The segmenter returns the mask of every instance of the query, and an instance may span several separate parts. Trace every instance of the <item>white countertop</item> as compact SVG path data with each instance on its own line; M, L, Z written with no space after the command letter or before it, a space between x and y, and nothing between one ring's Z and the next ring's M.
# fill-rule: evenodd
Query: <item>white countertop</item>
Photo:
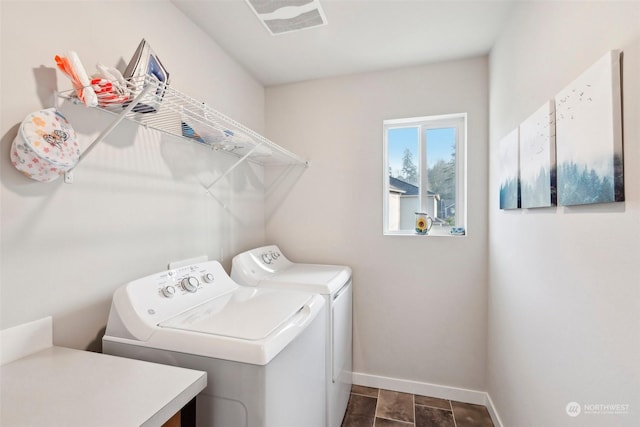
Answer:
M0 425L4 427L46 426L51 427L103 426L107 427L148 426L160 426L205 388L207 379L205 372L54 346L23 357L0 367Z

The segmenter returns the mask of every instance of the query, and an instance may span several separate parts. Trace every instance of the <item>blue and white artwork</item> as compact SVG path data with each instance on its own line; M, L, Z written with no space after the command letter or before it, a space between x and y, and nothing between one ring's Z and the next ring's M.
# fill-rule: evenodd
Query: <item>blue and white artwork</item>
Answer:
M549 101L540 108L520 125L519 133L520 147L520 170L521 208L531 208L556 206L556 176L555 153L555 110L553 101Z
M519 151L518 130L517 128L508 134L499 142L498 159L500 175L500 209L518 209L520 205L519 159Z
M624 201L624 195L621 102L621 51L610 51L569 85L555 97L556 118L557 170L558 204L566 206Z

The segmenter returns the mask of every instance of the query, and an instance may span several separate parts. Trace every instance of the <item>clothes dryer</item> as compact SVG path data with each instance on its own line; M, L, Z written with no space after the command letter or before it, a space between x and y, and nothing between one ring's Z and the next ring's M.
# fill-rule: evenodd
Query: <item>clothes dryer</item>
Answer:
M340 427L347 407L352 383L352 271L348 266L295 263L286 258L276 244L254 249L237 255L233 258L231 276L238 284L264 289L293 290L312 292L321 294L325 300L326 322L326 354L325 358L326 374L326 410L328 427Z

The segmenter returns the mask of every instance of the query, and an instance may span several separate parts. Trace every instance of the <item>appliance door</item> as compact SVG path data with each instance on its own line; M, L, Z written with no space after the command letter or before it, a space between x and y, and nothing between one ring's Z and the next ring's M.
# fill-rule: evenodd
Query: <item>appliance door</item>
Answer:
M331 332L332 352L331 356L332 360L332 382L335 383L339 381L351 384L351 364L352 342L352 289L351 280L333 296L331 307Z
M313 294L267 289L260 289L245 287L239 287L236 291L214 298L172 318L160 323L160 327L196 332L246 340L260 340L265 338L301 311L313 298Z

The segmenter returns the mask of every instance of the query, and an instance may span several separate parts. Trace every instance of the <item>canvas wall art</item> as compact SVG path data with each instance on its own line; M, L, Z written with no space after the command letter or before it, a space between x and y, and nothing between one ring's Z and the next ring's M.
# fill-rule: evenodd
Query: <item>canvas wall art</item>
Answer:
M547 207L556 205L556 176L555 153L555 110L553 101L549 101L540 108L520 125L519 131L520 151L520 170L521 208L527 208Z
M520 207L519 159L519 152L518 129L515 129L503 138L499 143L498 156L499 154L500 188L500 209L516 209Z
M558 203L564 206L624 201L624 193L622 135L621 108L621 51L610 51L563 90L555 96L556 118L557 171Z

